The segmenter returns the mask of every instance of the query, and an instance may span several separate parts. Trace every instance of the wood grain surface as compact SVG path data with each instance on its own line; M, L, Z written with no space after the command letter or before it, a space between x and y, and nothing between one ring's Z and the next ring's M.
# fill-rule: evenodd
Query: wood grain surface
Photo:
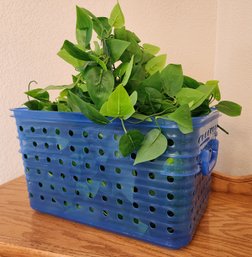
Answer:
M219 192L232 193L248 195L252 196L252 175L240 176L227 176L215 171L212 175L213 178L212 183L212 187L213 191Z
M39 213L31 209L29 205L24 176L0 187L0 257L46 256L51 257L81 256L94 257L165 257L169 256L174 257L193 256L191 257L212 256L219 256L223 257L228 256L239 257L252 256L252 197L243 195L212 192L210 198L208 209L201 222L192 243L188 246L179 250L171 250L153 245L147 243L82 225L44 214Z

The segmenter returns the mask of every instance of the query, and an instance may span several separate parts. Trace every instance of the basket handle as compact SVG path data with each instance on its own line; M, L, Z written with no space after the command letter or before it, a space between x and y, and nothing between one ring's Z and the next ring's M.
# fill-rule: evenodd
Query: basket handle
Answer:
M217 139L213 139L208 143L207 147L203 150L202 151L200 155L201 163L201 171L204 176L209 175L213 169L217 161L218 152L219 142Z

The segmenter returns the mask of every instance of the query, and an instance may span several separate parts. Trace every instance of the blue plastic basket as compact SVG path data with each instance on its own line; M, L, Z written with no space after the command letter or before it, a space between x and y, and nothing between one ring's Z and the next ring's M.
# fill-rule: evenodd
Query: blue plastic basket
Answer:
M144 163L133 166L134 153L129 157L122 157L118 150L118 141L123 132L119 122L115 121L105 126L95 124L87 119L81 113L72 113L33 111L22 108L18 108L13 110L16 121L25 170L31 207L36 210L125 235L170 248L181 248L190 242L207 205L211 179L210 173L216 162L218 150L217 127L218 111L213 111L208 116L193 118L194 132L186 135L182 134L175 123L167 121L160 121L160 125L163 132L167 137L169 146L166 152L157 160ZM138 129L146 133L156 125L148 121L137 125L126 122L127 129Z

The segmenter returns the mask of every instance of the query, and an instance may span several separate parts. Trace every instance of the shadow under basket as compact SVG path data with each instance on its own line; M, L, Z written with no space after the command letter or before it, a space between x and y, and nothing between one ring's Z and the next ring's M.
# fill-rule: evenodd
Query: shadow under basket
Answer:
M12 110L16 121L25 171L31 207L36 210L74 221L139 239L162 246L177 249L187 245L191 241L200 220L206 209L211 181L211 172L216 162L218 151L217 131L218 111L213 111L207 116L193 118L194 132L186 135L182 134L174 122L158 120L163 133L167 137L169 147L163 155L154 161L133 165L135 154L125 158L120 155L118 144L120 137L123 133L120 122L116 120L105 126L95 124L79 113L72 113L37 111L31 111L24 108L17 108ZM144 134L156 126L153 122L144 122L140 124L133 124L126 121L126 128L131 129L140 129Z

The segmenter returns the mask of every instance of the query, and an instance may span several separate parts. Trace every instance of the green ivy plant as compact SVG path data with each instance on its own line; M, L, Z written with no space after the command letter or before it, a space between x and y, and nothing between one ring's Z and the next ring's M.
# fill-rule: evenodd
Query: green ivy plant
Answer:
M151 44L140 44L140 38L133 32L124 27L125 20L120 6L118 2L113 9L109 17L97 17L88 10L77 6L76 36L77 44L66 40L58 53L60 57L73 66L77 72L72 78L71 85L51 86L29 90L26 94L34 99L24 103L29 109L34 110L69 112L81 112L93 122L104 125L111 123L115 119L120 119L125 134L120 138L119 147L122 155L126 156L135 151L137 152L135 164L155 159L164 153L168 146L167 139L158 125L158 119L164 119L176 122L182 133L186 134L193 132L192 117L210 114L212 107L230 116L238 116L241 112L241 105L228 101L220 101L221 97L218 82L214 80L203 83L183 74L182 66L177 64L166 64L166 55L162 54L158 55L160 48ZM155 122L157 126L144 135L138 130L127 130L124 121L130 118L134 118L140 122L144 121ZM49 101L49 90L59 90L59 94L55 101ZM97 41L90 42L95 32ZM213 104L214 99L218 102Z

